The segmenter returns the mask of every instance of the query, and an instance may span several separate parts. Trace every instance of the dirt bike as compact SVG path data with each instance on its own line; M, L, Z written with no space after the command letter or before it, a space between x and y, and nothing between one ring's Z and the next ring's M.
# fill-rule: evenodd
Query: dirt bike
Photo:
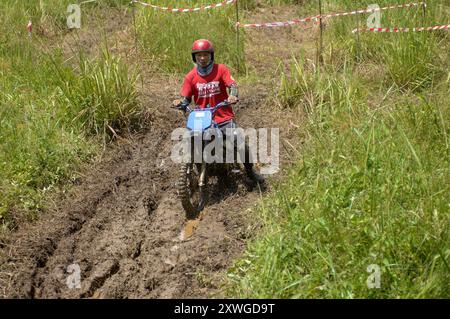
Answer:
M233 163L208 163L204 156L203 152L206 146L219 136L224 142L224 137L222 132L218 126L213 120L215 112L221 107L231 105L227 100L213 107L207 107L202 109L198 107L192 109L187 106L186 110L188 113L186 127L190 134L183 139L190 144L190 153L187 160L180 164L177 186L177 192L183 208L185 211L187 219L195 219L204 208L208 199L208 179L213 172L224 175L242 173L242 166L236 161ZM196 144L194 138L201 140L201 145ZM194 152L201 152L200 155L196 157ZM226 144L222 144L222 150Z

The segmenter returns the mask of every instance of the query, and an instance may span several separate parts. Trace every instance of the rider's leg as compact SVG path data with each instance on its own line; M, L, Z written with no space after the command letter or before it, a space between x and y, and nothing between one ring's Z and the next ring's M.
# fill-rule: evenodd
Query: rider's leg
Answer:
M245 162L244 165L246 172L247 176L253 181L256 183L260 183L261 184L265 183L265 178L261 175L255 171L253 163L249 162Z
M253 161L249 147L246 138L244 138L244 143L245 157L244 164L243 162L245 168L246 174L251 180L257 183L264 183L265 181L264 177L257 173L254 169ZM226 140L227 133L228 131L228 135L233 133L235 158L237 158L237 148L238 150L237 143L238 141L236 133L234 129L236 129L237 125L235 121L231 120L219 125L219 127L223 133L224 139L224 144ZM227 132L227 128L233 130L228 130Z
M227 155L226 153L227 149L226 144L227 146L227 140L230 138L234 139L233 150L234 154L236 149L236 144L235 146L236 141L235 137L234 130L236 127L236 123L234 120L230 120L219 124L219 129L221 130L223 137L223 152L224 150L223 156L224 164L226 161Z

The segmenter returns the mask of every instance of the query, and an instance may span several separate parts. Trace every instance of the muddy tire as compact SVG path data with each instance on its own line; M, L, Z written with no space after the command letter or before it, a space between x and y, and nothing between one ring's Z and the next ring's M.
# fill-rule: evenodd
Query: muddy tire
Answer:
M198 214L204 207L206 203L207 197L206 182L203 187L198 187L198 181L200 174L200 167L191 163L181 164L179 171L179 177L177 185L178 196L181 202L182 206L185 211L187 219L191 220L197 218Z

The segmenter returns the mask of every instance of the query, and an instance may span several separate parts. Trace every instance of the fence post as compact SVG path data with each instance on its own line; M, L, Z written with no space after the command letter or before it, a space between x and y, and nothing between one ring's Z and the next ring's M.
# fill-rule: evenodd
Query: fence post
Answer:
M239 39L240 41L239 32L239 28L240 28L238 24L239 22L239 1L237 0L235 1L236 15L236 50L237 56L236 54L237 62L237 69L239 73L240 67L240 62L239 45Z
M320 28L319 39L318 58L318 63L323 64L323 57L322 53L323 49L323 32L322 13L322 2L323 1L319 0L319 16Z
M426 19L426 4L424 1L422 4L422 12L423 24L425 27Z
M135 52L134 54L137 56L138 56L138 46L137 31L135 13L135 4L137 4L133 1L131 2L132 6L132 15L134 31ZM142 92L144 92L144 80L142 75L141 77L140 75ZM143 64L139 64L141 65L141 72L142 70Z
M360 61L361 57L361 52L362 52L361 48L360 37L360 33L359 31L361 26L360 23L360 14L357 14L357 28L358 32L356 32L357 34L357 61Z
M132 15L134 31L134 35L135 49L135 54L137 54L137 30L136 26L135 11L135 2L132 1L131 3L132 7Z

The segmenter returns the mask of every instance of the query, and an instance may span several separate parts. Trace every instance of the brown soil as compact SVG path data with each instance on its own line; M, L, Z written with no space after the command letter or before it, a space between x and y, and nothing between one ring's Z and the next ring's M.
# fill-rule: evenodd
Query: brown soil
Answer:
M263 194L256 190L250 192L232 183L222 182L214 187L214 195L199 220L186 223L185 215L176 195L175 186L177 167L170 159L171 144L170 135L172 129L183 126L184 116L168 109L171 98L175 97L182 80L158 75L141 65L143 73L141 99L153 119L147 133L121 140L110 147L101 160L88 168L68 192L55 195L49 207L37 222L21 224L18 230L5 236L0 242L0 296L17 298L192 298L221 297L220 284L226 270L243 251L247 240L254 232L255 222L249 222L249 210L256 204ZM256 69L266 70L259 80L241 85L242 100L236 109L238 124L243 127L280 127L282 168L286 167L299 144L296 132L302 114L295 110L283 110L272 103L268 96L276 82L267 70L271 69L275 72L276 61L271 60L272 53L266 51L266 56L260 56L262 64L254 64ZM267 32L249 31L248 53L249 64L256 60L255 50L263 51L268 40ZM67 267L72 264L79 264L82 288L69 289L67 282L69 275ZM278 43L287 45L296 37L299 47L310 33L281 32ZM269 184L283 176L282 172L269 180ZM122 33L113 28L114 33L120 37ZM130 52L123 48L117 52Z

